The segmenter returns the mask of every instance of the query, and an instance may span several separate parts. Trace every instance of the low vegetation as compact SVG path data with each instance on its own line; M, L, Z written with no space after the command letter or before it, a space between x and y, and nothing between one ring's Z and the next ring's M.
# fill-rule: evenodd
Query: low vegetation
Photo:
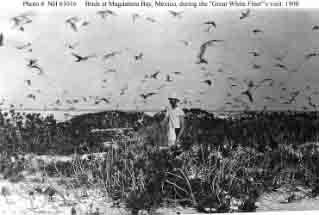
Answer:
M165 148L165 127L161 126L162 112L151 117L141 113L109 112L79 116L67 122L57 123L52 116L44 118L40 114L4 113L0 115L1 141L1 171L4 176L12 180L19 180L19 173L26 169L30 160L26 160L26 155L32 154L52 156L73 155L68 162L53 162L37 168L49 175L72 178L72 186L97 186L113 199L115 205L123 204L135 215L140 210L146 210L151 213L158 208L169 205L191 206L202 212L255 211L255 204L261 194L275 189L285 184L300 184L312 189L311 196L316 196L318 192L319 169L317 164L319 159L318 138L319 123L316 112L249 112L235 115L223 119L202 110L186 110L187 128L180 148ZM125 130L120 129L109 132L92 133L92 129L115 128L134 128Z

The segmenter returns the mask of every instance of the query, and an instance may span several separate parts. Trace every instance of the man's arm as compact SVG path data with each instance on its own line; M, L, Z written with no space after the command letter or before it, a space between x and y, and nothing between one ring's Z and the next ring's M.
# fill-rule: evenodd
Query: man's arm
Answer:
M185 119L183 114L181 117L180 115L180 131L179 132L176 141L177 139L177 144L180 140L180 139L184 132L185 126Z
M168 108L165 109L165 114L164 118L161 122L162 127L163 126L167 124L169 119L168 114Z

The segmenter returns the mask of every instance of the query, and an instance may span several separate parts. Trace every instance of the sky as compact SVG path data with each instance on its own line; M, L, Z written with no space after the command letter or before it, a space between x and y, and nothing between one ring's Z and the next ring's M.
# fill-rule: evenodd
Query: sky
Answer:
M4 99L2 109L12 104L17 108L38 109L58 108L62 109L91 110L125 109L134 110L159 110L167 106L167 98L173 91L181 98L183 107L192 107L210 110L242 110L243 106L226 106L227 102L236 103L232 100L237 97L246 102L251 110L267 109L272 110L301 109L307 105L307 96L312 96L312 103L319 103L319 95L312 93L318 90L319 77L317 56L305 61L305 55L319 49L319 31L313 31L312 27L319 23L319 12L314 9L278 9L274 10L264 9L251 9L250 16L240 20L242 9L200 9L184 8L175 10L182 11L181 18L174 17L165 9L113 9L117 16L109 16L104 19L97 15L97 9L60 10L26 10L2 9L0 17L0 28L4 36L4 46L0 47L0 63L2 67L0 74L0 99ZM247 96L241 94L247 87L243 80L251 80L256 83L266 78L274 79L273 86L262 86L252 92L254 101L250 102ZM26 24L23 32L13 28L11 18L25 12L32 12L32 23ZM209 64L196 64L201 44L212 39L224 40L207 48L205 56ZM83 21L88 21L89 25L80 27L76 33L65 22L69 17L77 16ZM29 58L35 58L45 74L39 76L37 70L27 68ZM301 91L293 104L281 104L289 98L289 93L297 90ZM71 53L82 55L97 55L83 62L75 62L75 58ZM32 52L15 48L29 42L32 42ZM111 103L95 104L94 97L107 98ZM103 55L118 50L120 54L103 61ZM148 79L143 83L143 77L152 75L159 70L158 79ZM208 26L202 23L213 20L217 25L208 32ZM139 95L155 91L156 94L145 100ZM283 63L287 67L288 71L274 67L276 63ZM236 86L231 88L230 77L237 78ZM133 23L132 13L138 13L141 17ZM66 44L78 43L74 50L70 50ZM252 51L260 52L260 56L255 57L248 53ZM67 100L78 99L79 103L67 104ZM146 20L147 16L156 19L155 24ZM262 33L254 34L252 29L261 29ZM172 82L165 82L167 74L171 76ZM139 61L134 58L142 52L143 56ZM26 97L30 93L36 95L35 99ZM211 87L202 81L212 80ZM261 69L254 69L253 64L261 65ZM265 97L273 97L274 101L265 100ZM31 80L31 86L26 85L26 80ZM105 72L115 68L115 73ZM56 105L57 99L61 100L62 104ZM283 57L281 62L274 58ZM288 89L285 91L281 90L282 86ZM122 88L127 90L121 95ZM187 46L181 41L188 41Z

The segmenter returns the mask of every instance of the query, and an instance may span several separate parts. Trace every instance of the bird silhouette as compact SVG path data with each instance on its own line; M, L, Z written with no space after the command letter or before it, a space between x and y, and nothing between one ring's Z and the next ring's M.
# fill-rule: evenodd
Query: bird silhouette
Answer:
M253 99L252 92L251 94L250 90L244 90L246 91L242 92L242 94L247 96L250 102L253 103L254 100Z
M152 23L156 23L157 22L156 19L155 19L151 17L147 17L144 19Z
M215 40L209 40L203 43L200 47L199 53L197 57L198 59L197 64L203 64L201 63L208 64L208 62L204 57L206 51L208 47L209 47L215 44L216 43L223 42L223 40L217 40L213 39Z
M251 52L247 52L255 57L261 56L260 55L260 53L255 51L249 51Z
M257 64L253 64L252 67L252 68L258 70L259 68L260 70L262 66Z
M313 31L315 31L319 30L319 25L314 25L312 28Z
M127 89L128 91L128 84L126 84L120 91L120 95L124 95L126 91Z
M308 60L314 57L315 57L319 56L319 53L315 52L312 52L305 55L305 60Z
M273 97L269 96L265 96L264 99L264 100L274 102L277 100Z
M78 27L77 24L80 20L80 18L75 16L73 17L69 17L71 18L66 19L65 23L69 25L73 31L78 31Z
M312 97L311 96L307 96L306 98L308 102L308 105L313 108L315 109L319 106L312 101Z
M23 13L23 14L13 17L10 19L13 23L12 29L13 28L15 28L23 32L25 29L24 25L28 24L32 22L31 16L34 14L30 13Z
M36 100L36 96L33 94L28 94L27 97L28 98L35 100Z
M31 80L25 80L25 81L29 87L30 85L31 87Z
M65 23L70 26L73 31L77 32L79 27L84 26L90 25L89 24L89 22L84 20L81 20L81 18L75 16L67 19L66 19Z
M190 41L184 40L179 40L180 42L186 46L188 46L192 43Z
M72 50L76 48L77 45L78 47L79 43L80 42L73 42L75 43L71 43L67 44L67 48L69 49L73 49Z
M4 34L2 33L0 33L0 47L4 45Z
M97 11L97 13L100 17L104 19L109 16L117 16L117 15L114 11L107 9L105 10L103 10Z
M268 86L273 86L274 82L274 80L270 78L266 78L262 80L259 82L259 85L261 85L265 83L269 83Z
M207 21L202 24L207 25L208 25L208 29L207 27L206 32L210 32L212 28L216 28L217 26L215 22L213 21Z
M279 63L277 63L273 66L279 68L280 68L280 69L288 71L288 69L286 65Z
M137 19L142 18L140 17L142 16L137 13L133 13L132 16L132 22L135 23Z
M26 59L28 62L27 67L31 69L37 69L39 71L38 75L42 75L43 74L43 70L38 64L38 60L36 59Z
M150 74L150 78L157 79L158 75L159 75L160 71L157 71L151 75Z
M252 30L253 34L254 34L257 35L255 34L263 33L263 31L259 29L254 29Z
M112 57L114 57L122 52L118 51L112 51L112 52L105 54L104 53L103 59L106 60Z
M105 98L104 98L100 98L100 100L108 104L111 102L107 99Z
M134 56L134 59L137 61L142 59L143 57L143 53L142 52L140 53L139 54Z
M248 9L245 11L241 12L240 20L247 18L250 14L250 10Z
M152 92L148 93L143 94L145 93L141 94L140 95L144 100L151 96L156 95L156 93Z
M274 59L281 62L281 60L282 62L287 55L288 53L287 49L284 53L278 56L275 56Z
M289 102L290 104L296 101L297 96L300 95L300 92L301 91L298 90L290 92L290 96L291 96L289 100Z
M208 84L206 85L212 86L212 81L210 80L204 80L203 83Z
M72 56L76 57L75 58L75 62L87 61L88 59L96 57L96 55L95 54L84 56L79 55L73 52L72 54L71 52Z
M178 12L170 10L168 12L175 18L182 18L182 14L185 12L182 11Z
M170 76L170 75L167 74L166 77L166 82L172 82L173 81Z
M33 44L30 42L27 43L19 46L16 46L16 49L21 50L25 49L31 46Z
M116 69L110 68L112 69L108 69L103 73L116 73Z

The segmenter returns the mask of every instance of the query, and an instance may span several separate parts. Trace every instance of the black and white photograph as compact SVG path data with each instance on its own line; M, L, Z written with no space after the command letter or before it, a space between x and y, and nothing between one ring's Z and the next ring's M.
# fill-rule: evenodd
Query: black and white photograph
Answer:
M22 7L0 8L0 214L35 215L164 215L296 211L319 210L319 9L286 8L222 7L198 7L198 2L184 1L185 7L167 7L160 0L140 7L120 0L112 7L99 7L87 1L86 7L63 8L32 6L26 1Z

